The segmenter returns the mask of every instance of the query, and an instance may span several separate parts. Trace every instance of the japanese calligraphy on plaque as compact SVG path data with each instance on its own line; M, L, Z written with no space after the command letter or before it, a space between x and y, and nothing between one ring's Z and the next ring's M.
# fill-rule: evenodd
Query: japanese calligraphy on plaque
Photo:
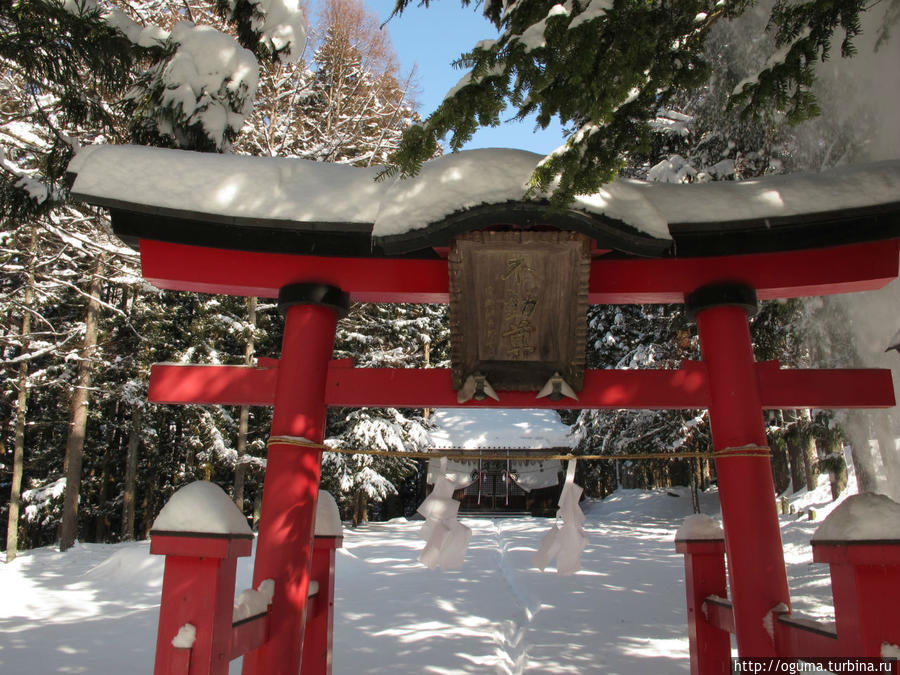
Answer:
M539 391L556 372L576 391L580 391L583 383L587 300L590 265L590 239L581 234L561 231L534 232L528 231L503 232L481 231L459 235L453 240L449 256L452 386L458 390L470 375L483 375L495 390Z

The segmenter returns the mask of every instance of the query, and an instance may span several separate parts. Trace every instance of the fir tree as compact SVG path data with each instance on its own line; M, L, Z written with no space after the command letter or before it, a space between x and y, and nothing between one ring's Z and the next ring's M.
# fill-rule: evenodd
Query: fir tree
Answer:
M4 440L17 424L19 407L30 409L21 442L26 460L23 472L24 544L46 543L59 523L61 486L65 486L64 548L77 536L107 538L117 516L109 507L122 497L114 477L140 404L134 397L112 398L108 394L142 391L135 378L146 377L146 364L132 358L143 351L140 342L133 353L119 353L104 340L105 314L112 314L126 332L140 322L108 299L129 298L138 279L134 254L112 240L107 223L90 211L68 203L64 174L70 158L84 143L135 140L202 149L225 149L245 119L255 83L256 61L231 38L208 27L175 21L182 15L157 2L101 6L93 0L68 1L39 0L33 3L0 3L0 58L3 68L0 114L0 199L3 275L0 287L5 308L24 307L30 267L34 268L33 300L24 311L32 313L28 334L22 334L22 309L2 312L3 368L18 375L27 366L28 397L22 406L17 388L4 386ZM305 30L301 11L278 11L278 3L269 3L273 17L257 7L252 21L253 35L243 34L257 53L292 59ZM196 425L210 439L205 450L210 457L230 457L210 419L216 411L199 415ZM71 391L86 392L90 379L102 393L90 402L75 400L70 450L62 466ZM135 447L158 446L170 431L150 427ZM101 325L96 346L81 338L87 314ZM33 254L23 245L32 230L38 234ZM202 17L189 2L182 8L191 19ZM102 255L108 272L91 275ZM159 501L151 493L145 520ZM181 442L184 426L178 419L174 436ZM213 42L223 49L203 51ZM227 413L216 422L227 427ZM208 68L191 69L203 60ZM74 506L81 503L78 524ZM68 467L69 481L60 480ZM85 448L83 459L74 447Z
M445 306L400 304L357 304L338 325L335 350L335 358L353 357L356 367L425 367L446 365L449 354L449 331ZM355 523L367 521L369 504L382 502L389 496L398 494L406 479L417 472L417 463L402 457L383 457L326 452L323 461L323 487L332 490L348 517ZM329 411L326 444L335 448L387 450L399 452L426 449L428 424L423 411L389 409L334 409Z
M534 112L539 126L546 127L555 116L571 133L566 143L542 160L532 175L532 190L553 193L553 202L561 206L578 194L594 192L601 184L612 180L633 152L647 152L653 120L679 96L706 84L712 68L705 46L715 24L738 17L755 4L746 0L695 0L680 2L617 0L572 0L562 5L552 0L496 0L483 3L484 13L499 31L498 39L482 41L458 61L469 71L421 126L410 128L394 158L395 169L412 175L433 154L439 139L450 133L450 147L457 151L481 125L496 125L507 104L514 106L520 119ZM757 73L738 84L728 102L749 116L780 115L795 123L820 112L812 88L815 62L830 58L833 40L840 39L839 54L850 57L866 4L860 0L794 3L775 1L767 26L774 36L776 53ZM395 14L401 13L411 0L397 0Z
M866 134L865 115L839 115L833 97L828 95L835 83L818 85L826 114L793 126L784 118L744 116L726 103L737 84L763 67L775 47L775 37L762 32L769 16L755 8L733 21L719 22L709 33L704 59L712 66L712 76L700 90L679 93L651 121L648 147L630 155L621 173L645 180L681 183L747 179L766 174L825 168L859 155L864 150ZM860 363L848 334L843 334L849 322L835 316L832 299L760 303L759 313L751 319L751 334L757 360L778 359L784 367L836 367L836 359L846 367ZM676 411L583 413L578 422L583 434L583 447L613 452L646 450L634 441L649 442L655 451L667 448L706 449L709 445L708 413L684 414ZM793 472L795 487L807 487L815 477L816 447L833 447L847 421L824 410L812 416L808 411L769 411L767 429L772 450L776 488L779 493L791 486ZM667 351L680 335L689 335L680 306L664 310L591 307L590 327L604 326L604 337L592 334L587 353L599 355L601 367L614 367L622 358L603 341L634 343L634 357ZM655 484L660 479L633 473L648 470L636 462L617 476L627 484ZM873 476L867 443L855 442L854 455L860 476ZM598 490L602 493L615 487L613 469L600 466L596 477ZM628 340L615 329L616 318L625 315L637 336ZM621 363L630 367L660 367L638 358ZM871 434L857 421L859 439ZM667 430L654 436L646 434L652 429ZM852 91L852 81L840 85Z
M28 3L0 2L0 60L3 64L0 97L2 101L2 131L0 135L0 202L5 219L23 220L46 211L64 200L65 190L62 180L67 165L82 138L88 142L99 137L116 138L116 116L109 106L109 92L124 92L131 82L133 70L152 50L137 47L123 34L106 21L100 9L91 3L65 3L52 0L37 0Z

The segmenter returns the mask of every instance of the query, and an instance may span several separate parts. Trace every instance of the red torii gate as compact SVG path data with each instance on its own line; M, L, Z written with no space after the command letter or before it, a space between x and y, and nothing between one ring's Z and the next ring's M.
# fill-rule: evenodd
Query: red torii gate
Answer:
M895 405L889 370L781 370L776 362L758 363L754 360L747 317L759 300L879 289L898 275L897 208L889 212L889 229L885 230L883 207L875 214L845 213L845 221L875 217L879 224L867 237L847 237L820 248L793 245L781 250L743 244L742 231L724 248L752 251L744 254L649 258L606 256L599 239L591 265L589 303L684 303L697 324L703 361L684 363L680 370L587 371L579 401L542 401L529 392L500 392L502 400L465 403L493 407L648 408L708 408L716 458L730 582L731 622L741 656L777 656L776 647L763 622L775 606L790 603L762 411L766 408L875 408ZM345 361L331 361L336 322L350 301L397 302L447 302L448 294L447 260L437 256L430 258L326 254L216 248L214 238L179 234L186 221L185 214L153 212L87 194L92 202L113 206L113 225L124 234L152 233L139 241L143 276L160 288L277 298L286 318L280 360L261 359L256 367L157 365L151 374L150 399L156 402L274 405L253 585L270 578L277 584L266 641L245 655L243 674L295 673L300 670L313 531L326 406L450 407L459 405L448 370L357 369ZM693 672L714 673L716 669L694 659ZM690 614L692 637L704 617ZM471 221L465 227L485 226L483 221ZM769 229L768 220L756 229Z
M284 284L280 300L287 313L281 360L262 359L256 367L157 365L151 373L150 398L153 402L275 405L264 494L254 584L271 577L289 591L272 603L273 634L264 646L246 656L245 673L295 672L282 664L299 656L306 593L309 546L321 451L278 442L279 437L300 437L316 443L323 441L326 406L458 407L447 369L357 369L345 361L330 361L335 326L342 300L337 288L296 281ZM637 408L709 408L715 450L767 445L762 410L768 408L874 408L894 405L891 375L885 370L783 370L775 362L754 362L746 312L749 285L734 285L748 278L768 298L879 288L897 274L898 240L801 253L740 256L739 262L716 258L678 261L700 289L686 298L696 316L704 362L686 362L680 370L587 371L579 402L568 399L541 404L530 392L503 392L499 402L488 399L475 405L502 407ZM776 655L762 620L776 604L790 604L767 451L718 455L717 467L729 562L735 628L741 655ZM252 254L147 241L140 244L144 274L167 288L209 289L209 270L239 270L231 284L256 279L267 283L282 268L286 278L313 280L321 273L298 258L290 267L282 254ZM648 269L664 277L671 261L615 261L593 264L593 278L614 280L618 290L597 289L607 302L674 300L671 286L648 292ZM356 261L331 261L328 274L354 297L400 302L418 297L425 282L413 277L390 281L390 290L373 297L373 276L358 273ZM728 286L715 286L725 265L730 270ZM737 288L738 300L727 297Z

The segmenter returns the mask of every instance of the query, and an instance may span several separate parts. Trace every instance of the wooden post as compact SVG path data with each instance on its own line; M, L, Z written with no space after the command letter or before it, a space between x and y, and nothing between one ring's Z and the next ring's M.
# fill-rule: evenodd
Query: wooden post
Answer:
M267 578L275 581L275 594L271 608L270 638L265 644L244 656L243 675L295 674L300 671L308 593L317 496L320 478L321 450L277 440L291 438L320 444L324 437L326 407L324 393L338 315L346 311L349 298L337 288L313 284L295 284L283 288L279 295L279 305L286 314L282 351L278 372L272 425L253 579L254 588Z
M676 550L684 555L691 675L727 675L731 673L731 655L730 634L709 622L703 610L703 604L708 596L728 597L725 564L725 539L710 539L696 540L676 538Z
M317 583L318 590L306 621L301 670L302 675L331 675L333 658L333 633L335 566L336 549L342 546L342 536L315 535L313 549L311 579Z
M317 587L314 601L306 622L302 661L302 675L332 675L335 566L335 550L342 545L342 524L338 507L332 495L326 491L320 491L317 506L311 572L311 583L315 583Z
M707 367L710 396L709 413L716 463L728 562L728 571L739 655L747 657L776 657L773 640L765 629L764 619L777 605L790 603L766 434L763 420L759 381L750 338L747 311L756 309L756 294L752 289L736 284L721 284L698 289L686 299L688 313L696 318L703 357Z
M156 651L154 675L168 675L180 672L191 675L223 675L227 673L231 655L232 616L237 558L251 555L252 535L221 535L202 533L167 533L151 532L151 553L166 556ZM196 636L188 655L184 649L173 646L173 640L186 623L194 627ZM178 665L189 661L189 669L180 671Z
M151 531L150 553L166 556L157 640L154 675L226 675L231 657L232 620L237 558L251 555L253 536L244 518L221 488L211 483L198 481L182 488L172 496L157 518ZM172 642L182 629L195 631L193 640L179 639L181 646Z

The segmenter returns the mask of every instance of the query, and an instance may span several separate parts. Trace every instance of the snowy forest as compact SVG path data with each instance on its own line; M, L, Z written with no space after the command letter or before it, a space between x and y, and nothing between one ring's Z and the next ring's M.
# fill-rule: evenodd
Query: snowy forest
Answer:
M296 4L274 0L134 0L99 3L94 0L0 0L0 491L0 513L8 562L20 550L57 542L65 550L76 540L106 542L144 538L161 507L177 488L200 477L221 484L250 519L258 515L271 410L262 407L156 406L146 401L149 367L157 362L243 364L280 352L281 319L272 300L160 291L141 280L137 253L112 235L105 214L68 197L66 167L79 148L94 143L125 143L374 166L392 162L409 152L423 123L415 101L416 74L402 72L387 31L361 0L322 0L308 18ZM652 182L743 181L768 174L819 170L878 157L881 116L850 71L810 80L816 108L800 114L748 114L727 102L739 84L770 67L780 37L769 26L769 12L746 1L730 20L711 21L698 50L707 77L656 99L641 141L622 154L618 174ZM815 487L819 472L830 474L836 495L846 478L842 447L849 444L861 491L887 491L900 485L895 423L888 414L767 411L776 493ZM757 360L777 359L790 368L872 366L872 342L860 341L853 301L814 298L763 304L751 324ZM449 325L445 305L355 305L339 325L334 358L352 358L358 367L446 367L449 362ZM679 306L591 306L588 311L588 368L667 368L700 356L696 332ZM412 513L425 491L422 461L393 457L324 453L322 486L337 497L344 517L355 522ZM564 412L584 454L708 450L710 442L706 411L607 411ZM426 449L429 410L333 409L328 412L327 446L408 451ZM675 460L579 462L579 480L588 496L602 497L618 487L690 486L701 491L716 479L707 460ZM900 12L900 2L882 3L867 51L885 48ZM882 351L897 327L885 316ZM439 142L416 148L432 157L444 151ZM707 3L686 3L698 17ZM462 64L485 70L471 54ZM569 138L585 136L574 124Z

